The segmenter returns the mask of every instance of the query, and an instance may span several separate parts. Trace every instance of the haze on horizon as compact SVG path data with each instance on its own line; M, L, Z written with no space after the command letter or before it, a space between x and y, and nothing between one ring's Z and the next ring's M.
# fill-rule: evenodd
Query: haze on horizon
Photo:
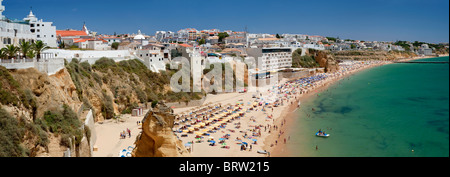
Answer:
M177 31L184 28L232 30L237 31L243 31L246 26L251 33L282 33L317 35L347 39L374 41L418 41L436 43L449 42L449 1L445 0L374 0L370 1L348 0L335 1L327 0L316 2L302 0L298 1L288 0L271 1L267 0L246 0L242 1L234 0L223 1L215 0L196 0L192 1L172 0L163 1L153 0L137 0L133 1L109 0L79 0L75 1L63 0L4 0L3 4L6 8L4 15L11 19L22 19L28 15L31 7L35 15L40 19L53 22L57 29L80 29L85 21L90 30L96 31L102 34L112 34L135 33L139 30L149 35L153 35L157 31Z

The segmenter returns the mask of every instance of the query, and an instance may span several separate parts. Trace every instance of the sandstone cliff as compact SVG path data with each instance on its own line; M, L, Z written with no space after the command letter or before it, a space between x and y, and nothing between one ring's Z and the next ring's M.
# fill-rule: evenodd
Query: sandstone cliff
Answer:
M328 51L314 50L310 49L309 51L308 49L308 55L314 56L313 57L320 66L321 68L325 68L325 72L334 72L339 70L339 67L337 62L333 55Z
M177 102L181 100L201 99L202 94L176 93L171 92L169 86L170 77L175 71L159 73L153 73L137 60L129 60L116 63L112 60L105 58L97 61L94 65L74 59L70 62L66 62L64 69L51 76L41 73L35 69L15 70L8 70L0 65L0 110L8 114L0 117L1 122L3 118L9 123L4 126L0 123L0 135L5 134L18 137L16 139L10 138L0 143L0 156L38 156L61 157L67 148L71 148L71 156L90 156L88 136L88 130L80 128L84 120L83 116L86 111L93 110L95 122L113 118L122 113L131 113L131 110L140 105L142 106L150 102L155 103L162 100L168 100L172 102ZM159 123L165 123L144 131L143 139L154 140L154 153L150 156L181 156L186 155L184 148L171 131L173 124L173 118L169 110L156 108L157 112L150 114L156 117L163 117ZM67 117L77 117L76 125L66 122ZM145 125L153 127L153 119L149 118ZM10 148L17 152L9 153ZM68 109L71 114L64 115ZM68 106L62 110L63 104ZM18 120L20 123L19 127L16 126ZM64 131L65 127L70 131ZM1 142L4 137L0 136Z
M135 148L132 153L132 157L186 157L190 155L181 142L172 131L175 116L172 110L163 104L158 104L155 108L147 113L143 119L142 130L141 134L137 138L135 144Z
M2 67L2 72L0 78L2 89L6 88L9 92L8 101L2 101L1 107L5 112L7 119L15 119L20 121L15 130L3 131L0 134L20 134L14 142L18 145L15 148L4 143L0 144L0 149L12 149L17 152L23 152L14 154L8 153L4 153L5 156L26 156L33 157L37 156L54 157L62 157L64 152L69 146L73 157L74 156L90 157L89 143L83 130L80 130L82 123L78 114L83 112L82 103L78 98L75 85L66 69L61 70L55 74L50 76L40 72L33 68L27 69L9 71ZM50 112L59 114L63 109L64 105L67 106L61 117L66 118L70 111L71 116L77 124L76 126L71 126L70 131L58 131L70 126L62 126L65 120L61 119L62 122L51 124L44 119L46 112ZM78 131L77 138L73 134L74 130ZM59 130L51 129L51 126L59 127ZM63 144L67 140L74 143ZM5 128L2 124L1 129ZM6 120L10 122L15 120Z
M293 52L292 59L292 67L297 68L325 68L325 72L334 72L338 70L339 68L338 64L333 55L328 51L322 50L308 49L304 52L303 53L303 49L297 49L297 50ZM302 54L306 54L304 55L302 57Z
M20 83L22 87L31 90L35 97L38 104L37 108L36 117L38 118L43 116L45 111L54 110L61 107L61 105L66 104L70 106L74 111L78 111L82 103L78 98L76 91L76 87L72 81L70 75L66 69L62 69L54 75L48 76L45 74L40 72L33 68L28 69L20 70L12 72L13 77Z

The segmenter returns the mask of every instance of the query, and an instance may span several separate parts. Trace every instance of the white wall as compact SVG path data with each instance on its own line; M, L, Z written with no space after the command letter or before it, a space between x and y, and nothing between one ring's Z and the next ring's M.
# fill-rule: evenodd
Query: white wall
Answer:
M48 49L50 50L45 50L45 53L49 53L54 55L54 58L69 59L77 58L78 59L92 59L105 57L113 59L134 59L134 56L127 50L117 50L97 51L90 51L72 50L52 49Z

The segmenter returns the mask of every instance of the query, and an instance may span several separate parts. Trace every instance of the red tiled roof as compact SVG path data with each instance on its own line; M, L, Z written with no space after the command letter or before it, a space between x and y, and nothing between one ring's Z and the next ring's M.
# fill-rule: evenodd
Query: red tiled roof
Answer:
M103 43L107 43L107 41L99 38L97 39L91 38L85 39L79 38L75 38L73 39L74 43L77 43L89 41L102 41Z
M57 30L56 32L57 36L65 37L72 36L87 36L86 32L82 31L77 31L61 30Z
M75 40L74 38L74 43L78 43L87 41L90 39L86 39L76 38Z
M179 45L183 47L189 48L194 46L187 44L177 44Z

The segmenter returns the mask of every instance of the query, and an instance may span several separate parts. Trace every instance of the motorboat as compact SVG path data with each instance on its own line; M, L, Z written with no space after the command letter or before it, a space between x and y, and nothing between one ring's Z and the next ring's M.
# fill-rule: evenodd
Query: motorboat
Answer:
M321 137L329 137L330 135L331 134L327 134L322 132L318 132L317 131L316 136Z

